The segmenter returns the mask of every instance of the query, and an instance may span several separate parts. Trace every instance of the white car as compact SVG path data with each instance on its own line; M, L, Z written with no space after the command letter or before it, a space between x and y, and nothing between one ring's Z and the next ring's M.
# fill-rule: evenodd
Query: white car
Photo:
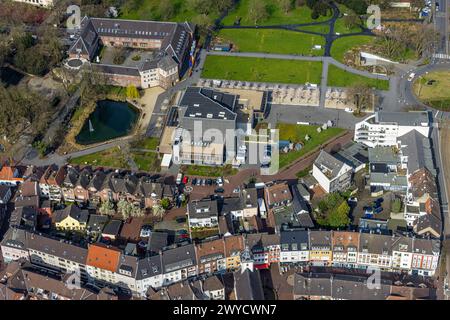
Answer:
M224 186L223 185L223 181L221 177L220 176L217 180L217 185L220 187Z
M409 83L410 82L414 79L415 75L415 73L411 73L408 78Z
M351 108L345 108L345 110L344 111L349 113L353 113L353 109Z

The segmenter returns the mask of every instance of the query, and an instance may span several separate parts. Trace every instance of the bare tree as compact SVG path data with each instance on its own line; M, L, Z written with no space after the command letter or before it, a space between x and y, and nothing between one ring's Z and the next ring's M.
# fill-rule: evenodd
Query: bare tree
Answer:
M367 109L373 107L372 103L374 96L373 89L369 85L365 84L355 84L348 88L347 93L348 97L353 100L356 108L355 113L360 114L362 110Z
M260 21L266 19L268 16L268 11L266 6L264 2L259 0L251 0L249 6L249 15L252 20L253 20L255 25Z

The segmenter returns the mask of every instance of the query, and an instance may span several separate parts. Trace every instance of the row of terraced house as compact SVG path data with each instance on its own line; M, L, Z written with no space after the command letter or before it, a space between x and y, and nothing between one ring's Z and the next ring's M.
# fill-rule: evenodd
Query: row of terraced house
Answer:
M370 268L378 268L382 271L391 271L428 276L434 275L439 261L439 240L412 238L399 235L389 235L342 231L300 230L285 230L278 234L270 234L264 233L228 236L195 244L189 243L163 248L156 254L142 258L122 252L117 248L99 243L91 244L86 248L18 228L10 228L1 243L1 249L5 263L23 258L38 266L53 269L62 272L73 272L79 269L82 280L98 284L113 285L129 290L136 295L144 296L150 287L156 289L202 274L208 275L241 269L241 255L246 253L246 267L250 262L255 269L264 269L275 263L286 264L300 264L306 266L326 266L360 270Z

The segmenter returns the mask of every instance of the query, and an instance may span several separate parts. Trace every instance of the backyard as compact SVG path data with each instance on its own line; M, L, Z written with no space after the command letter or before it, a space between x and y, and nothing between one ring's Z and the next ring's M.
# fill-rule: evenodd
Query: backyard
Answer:
M324 51L323 49L325 42L324 38L320 36L301 33L283 30L274 30L228 29L222 29L219 34L219 38L232 43L237 51L246 52L256 52L303 55L308 56L318 56L323 55ZM320 49L314 49L314 45L319 45L323 47ZM283 42L279 40L283 38Z
M334 65L330 64L328 72L328 80L327 85L335 87L349 87L356 84L366 84L371 87L374 87L379 90L389 90L389 81L387 80L375 79L366 77L349 72L339 68Z
M287 153L280 153L279 163L279 167L282 168L293 162L299 158L319 147L329 140L339 135L345 131L344 129L333 127L323 130L319 133L317 130L320 126L306 125L301 125L278 123L276 128L279 129L279 136L280 140L287 140L296 143L300 143L304 146L299 150L294 150ZM307 142L305 138L307 136L311 137Z
M160 164L161 160L158 157L158 153L154 152L137 152L137 151L132 153L132 158L139 170L143 171L152 172L158 172L160 169Z
M280 83L303 84L308 82L318 84L320 84L322 64L321 62L301 61L273 59L234 57L216 56L208 56L206 60L202 76L203 78L247 81Z

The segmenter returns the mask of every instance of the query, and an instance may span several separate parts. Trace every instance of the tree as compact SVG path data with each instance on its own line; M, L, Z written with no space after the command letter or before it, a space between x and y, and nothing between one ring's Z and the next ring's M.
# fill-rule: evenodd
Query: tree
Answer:
M132 214L133 206L132 204L125 200L121 199L117 204L117 212L122 215L123 220L124 220L128 219L131 215Z
M114 213L114 205L110 200L106 200L106 201L101 202L101 204L98 210L101 215L113 215Z
M140 217L144 216L144 212L140 207L136 206L132 206L131 216L134 217Z
M347 201L344 200L341 204L330 212L327 217L327 224L329 227L336 228L344 227L349 225L350 224L350 220L349 216L350 208L347 202Z
M206 14L202 14L195 16L192 20L192 22L196 25L200 36L206 36L208 33L210 28L213 23L213 21L211 17Z
M152 212L155 217L162 218L162 216L163 216L165 212L164 208L160 205L154 205L152 208Z
M280 7L284 12L286 14L293 8L293 4L292 0L279 0L279 3Z
M167 20L171 19L176 13L176 7L173 1L174 0L163 0L165 1L161 1L159 7L159 12L162 19Z
M220 13L231 8L233 4L233 0L216 0L215 2L217 9L218 12Z
M343 19L344 25L347 29L351 29L356 27L360 25L361 23L360 17L354 14L350 14L346 16L345 15Z
M251 0L249 4L249 18L253 20L255 25L260 21L265 19L268 18L268 11L266 6L264 2L259 0Z
M126 89L126 94L127 98L132 99L132 100L140 98L140 95L138 89L133 85L128 85Z
M374 93L372 88L368 85L363 83L358 83L353 85L347 89L347 95L349 99L353 100L356 109L354 114L359 114L364 109L372 107L372 101L374 97Z
M167 198L163 198L160 203L160 204L162 207L162 208L166 210L169 209L170 204L170 200Z

